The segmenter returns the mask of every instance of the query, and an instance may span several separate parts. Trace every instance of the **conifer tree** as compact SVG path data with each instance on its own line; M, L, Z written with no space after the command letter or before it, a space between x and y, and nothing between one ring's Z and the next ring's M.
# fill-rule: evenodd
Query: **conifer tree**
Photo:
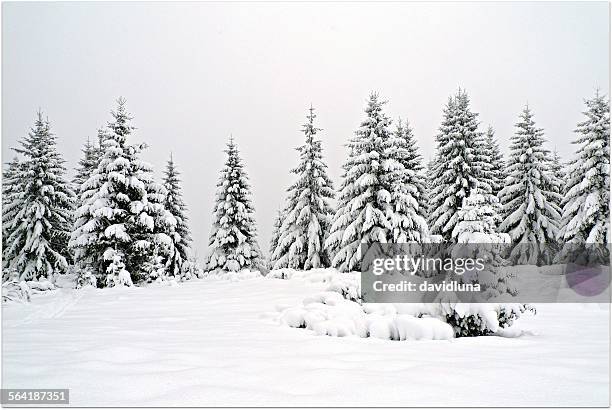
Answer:
M40 111L33 127L26 137L20 141L21 147L14 150L23 156L21 163L13 162L9 174L10 178L4 186L8 193L3 205L3 230L6 235L3 247L3 258L9 268L19 272L21 280L32 280L44 278L51 278L54 273L65 271L71 259L67 244L71 226L75 195L65 177L64 161L56 148L56 136L51 133L49 121L44 119Z
M2 227L2 237L4 246L6 247L11 231L9 227L20 209L20 202L11 200L10 198L15 198L14 194L20 190L20 169L21 165L18 158L14 157L8 164L2 175L2 218L3 222ZM8 274L8 262L4 257L2 263L3 271L3 278Z
M457 94L449 99L444 111L444 118L440 128L440 133L436 136L437 144L437 152L432 179L433 190L430 195L431 211L429 218L429 225L432 234L440 235L447 241L452 240L452 232L458 221L458 211L461 207L464 198L468 197L473 189L477 188L484 193L491 194L491 173L483 136L478 130L477 114L472 112L469 105L469 99L465 91L459 90Z
M397 167L395 172L390 175L393 179L391 197L393 206L392 227L392 241L396 243L422 243L429 235L426 219L426 187L425 178L422 174L423 168L421 161L421 156L418 151L413 133L409 123L403 124L400 118L395 132L390 138L389 146L386 151L386 156L399 162L401 166Z
M297 148L300 158L299 166L291 171L297 176L297 180L288 190L287 204L283 212L284 218L281 226L277 245L272 256L275 261L274 268L279 269L285 267L296 269L309 269L329 266L329 257L324 247L324 242L329 233L333 211L328 201L333 200L334 194L332 182L327 173L327 167L323 160L321 139L316 138L317 132L322 130L314 126L314 108L311 107L307 118L308 122L304 124L302 130L305 136L305 144Z
M495 203L498 199L488 194L483 194L476 189L471 192L469 197L465 198L458 214L459 221L455 226L452 235L456 243L461 244L453 248L453 257L458 258L471 258L475 260L480 259L486 261L484 269L471 272L470 277L464 276L465 281L478 283L483 291L482 295L486 300L507 293L515 296L517 292L513 282L513 276L510 272L499 269L505 264L500 252L504 249L495 244L510 243L510 237L506 234L496 232L500 217L495 206L491 202Z
M555 149L550 157L549 172L549 176L551 184L549 189L556 194L553 199L555 203L559 208L561 214L562 214L563 200L565 193L565 173L561 159L561 158Z
M81 159L79 160L75 175L72 181L74 185L76 194L79 194L81 186L91 175L95 169L96 169L102 154L102 148L90 142L89 137L82 150L83 155Z
M171 154L166 166L163 183L166 193L164 200L165 209L173 216L176 221L175 225L169 234L173 242L173 250L169 256L167 263L169 272L175 276L180 273L184 262L188 261L191 241L191 235L188 223L187 207L182 197L182 191L180 178L180 174L175 164Z
M332 265L342 271L359 270L361 261L361 243L370 244L376 242L384 243L392 240L392 228L391 218L393 211L391 195L393 178L392 174L396 172L397 162L387 161L390 135L389 127L392 121L383 113L383 103L374 92L370 96L365 112L367 117L362 123L360 128L349 142L349 156L343 167L344 171L343 180L339 194L338 205L331 231L325 244L333 254Z
M277 214L274 220L272 233L270 241L268 263L268 268L273 269L276 262L274 258L274 252L278 244L280 236L280 230L282 223L284 219L282 210L278 208Z
M500 227L501 232L508 233L513 243L522 244L515 247L511 259L519 263L527 263L534 264L551 260L550 247L545 245L555 241L558 232L559 210L557 203L559 195L549 189L552 185L548 168L550 152L543 147L545 141L543 130L536 127L531 110L527 105L522 112L516 125L516 133L511 139L510 154L508 162L508 176L505 186L500 193L503 209L504 219Z
M238 271L244 269L261 270L261 253L258 245L254 213L251 197L250 183L237 147L231 137L226 149L227 159L221 173L217 187L216 201L213 214L213 225L209 241L209 254L206 261L207 270Z
M108 124L108 134L104 144L104 153L96 169L90 177L82 186L81 200L82 204L77 211L77 218L70 242L81 265L92 269L99 285L115 286L126 285L145 279L144 265L151 259L156 246L168 250L173 243L165 232L168 226L177 223L165 209L163 205L165 194L163 187L155 182L151 166L140 160L139 156L145 145L129 145L127 140L134 129L130 122L131 118L125 108L125 100L120 98L116 110L112 112L113 121Z
M505 163L497 140L495 137L495 133L493 128L489 126L485 135L485 141L487 153L490 160L491 174L491 194L496 197L498 197L499 193L503 188L506 176Z
M610 226L610 115L609 100L597 91L594 97L586 101L585 120L579 123L575 131L578 136L574 143L577 147L575 156L569 166L567 189L563 205L563 214L559 238L566 242L589 243L597 243L602 244L611 242Z

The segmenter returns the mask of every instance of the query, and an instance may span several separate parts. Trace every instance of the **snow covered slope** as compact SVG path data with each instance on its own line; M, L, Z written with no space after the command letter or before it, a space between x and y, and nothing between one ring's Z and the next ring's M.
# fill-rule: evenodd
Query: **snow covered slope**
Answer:
M71 406L483 406L609 406L609 309L596 305L538 305L537 316L523 316L516 325L525 332L518 338L486 337L425 341L393 341L370 338L317 336L310 330L289 328L275 321L280 306L298 305L305 298L325 289L327 284L304 281L257 278L238 281L194 281L172 286L155 285L147 288L60 290L34 295L32 303L25 305L14 303L3 306L3 349L2 388L70 388Z

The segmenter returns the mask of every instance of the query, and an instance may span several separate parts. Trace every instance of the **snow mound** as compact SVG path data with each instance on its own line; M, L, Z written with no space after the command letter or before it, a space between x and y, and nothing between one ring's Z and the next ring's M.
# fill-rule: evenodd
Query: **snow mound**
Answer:
M287 268L283 268L270 271L265 277L271 279L300 280L311 283L324 283L328 284L327 291L337 292L345 298L354 301L359 301L360 289L360 281L359 272L354 272L344 273L332 268L322 268L303 271Z
M389 340L448 340L454 338L454 332L452 327L436 317L419 317L409 314L398 314L397 309L391 306L377 308L367 305L363 306L354 301L345 299L341 294L331 291L324 291L304 299L301 306L285 308L281 311L279 319L281 323L291 327L311 330L314 334L341 337L356 336L362 338L370 337Z
M211 271L204 275L203 280L222 280L234 282L251 279L262 278L262 274L258 271L251 271L247 269L244 269L236 272L234 271Z

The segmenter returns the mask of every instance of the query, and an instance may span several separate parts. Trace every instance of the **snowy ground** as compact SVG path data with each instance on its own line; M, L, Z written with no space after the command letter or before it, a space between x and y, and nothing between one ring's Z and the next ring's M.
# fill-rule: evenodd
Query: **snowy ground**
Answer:
M537 316L523 316L518 324L526 333L518 338L486 337L431 341L390 341L371 338L315 336L312 331L286 327L273 320L278 305L294 305L327 286L296 279L288 280L258 278L239 281L194 281L173 286L95 290L59 289L53 294L34 295L31 305L10 304L3 306L2 388L69 388L71 405L82 406L609 406L610 372L609 308L597 305L537 305Z

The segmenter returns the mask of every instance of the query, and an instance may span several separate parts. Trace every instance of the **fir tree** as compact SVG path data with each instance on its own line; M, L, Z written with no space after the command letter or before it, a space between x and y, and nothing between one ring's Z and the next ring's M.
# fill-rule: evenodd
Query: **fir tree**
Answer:
M51 278L54 273L66 271L70 260L70 255L67 244L72 222L72 215L75 197L69 183L64 177L65 171L64 162L56 148L56 137L51 132L49 123L39 111L34 127L20 143L22 147L14 150L24 157L18 166L16 162L10 169L10 178L4 186L8 194L4 199L3 220L3 231L7 234L3 247L3 258L9 268L17 271L23 281L44 278Z
M549 176L551 184L549 189L556 194L553 199L556 205L562 210L563 204L563 198L565 194L565 174L561 160L561 158L555 149L550 157L549 172Z
M431 211L429 218L429 223L432 234L440 235L446 240L452 240L452 232L458 221L458 210L462 207L463 199L468 197L473 189L477 188L484 193L491 194L491 172L483 136L478 130L477 114L472 112L469 106L469 99L465 91L460 90L455 96L450 98L444 110L444 117L439 133L436 137L437 143L437 152L432 179L433 188L430 195Z
M183 263L188 260L191 241L191 234L188 224L187 207L182 197L182 193L181 184L178 171L171 155L167 163L163 182L166 193L164 207L176 220L176 224L170 233L170 236L173 242L173 251L170 256L167 263L169 272L175 276L181 271Z
M348 144L349 156L343 167L344 171L343 180L339 193L338 206L326 245L333 254L332 265L342 271L360 270L361 254L360 244L383 243L392 240L393 229L390 218L393 214L391 195L392 190L392 174L396 171L397 163L385 163L390 136L389 127L392 121L382 112L383 104L375 92L370 97L365 112L367 117Z
M506 234L496 232L500 217L497 211L498 207L490 202L496 203L497 198L491 198L491 194L483 194L477 189L471 191L470 197L464 199L462 206L458 213L459 222L455 226L452 235L456 243L461 244L453 247L453 258L471 258L475 260L481 259L486 261L484 269L473 271L461 278L467 282L478 283L483 291L484 300L507 293L513 295L518 294L513 282L513 275L501 269L504 264L501 254L503 249L496 244L510 243L510 237Z
M92 269L99 285L111 286L121 284L127 285L144 279L143 266L150 260L156 245L166 250L172 246L172 242L165 232L168 226L175 223L174 219L163 207L165 189L154 181L151 167L140 160L139 156L145 145L128 145L127 140L134 128L130 123L131 118L125 108L125 100L119 98L117 109L112 112L113 120L108 126L108 134L104 144L104 153L96 169L90 177L82 186L81 205L77 211L77 220L70 242L81 265Z
M80 188L83 183L87 181L97 167L102 154L102 148L91 143L89 137L82 150L83 155L78 164L75 175L72 181L75 188L75 192L80 193Z
M507 168L509 176L506 180L506 184L500 193L503 209L504 219L500 227L501 231L509 234L513 243L523 243L513 249L512 259L517 263L540 263L550 260L549 246L541 246L554 241L558 231L559 209L556 203L559 195L550 190L551 182L548 167L548 157L550 153L543 146L545 140L543 130L536 127L531 110L527 106L520 115L516 133L511 139L510 155Z
M505 163L498 142L495 137L495 133L493 128L489 126L485 135L485 141L487 153L489 158L492 175L491 176L491 193L497 198L502 188L503 189L506 176Z
M391 200L394 208L391 222L393 230L392 239L394 243L422 243L429 235L426 219L426 186L421 159L412 130L408 122L403 125L400 118L395 132L392 136L385 155L397 161L401 166L395 168L396 172L389 175L393 178Z
M309 269L329 266L329 257L324 248L324 242L329 233L331 223L330 219L333 212L329 202L334 196L332 181L327 174L326 165L323 161L321 140L316 138L317 132L322 130L314 126L315 110L311 107L307 117L308 122L302 126L305 137L305 144L297 148L300 155L300 162L297 168L290 171L297 176L297 181L288 189L289 193L277 245L272 256L275 261L274 268L279 269L285 267L297 269Z
M611 243L610 226L610 115L609 100L597 92L593 98L585 101L586 107L584 114L586 119L578 124L575 132L579 135L574 142L578 147L575 156L569 166L567 190L563 204L563 212L561 228L559 238L566 242L591 243Z
M277 214L274 220L273 228L271 237L270 242L269 250L268 267L269 269L273 269L276 262L274 258L274 252L278 245L279 240L281 231L280 231L284 218L282 210L278 208Z
M15 194L19 192L21 180L20 177L21 164L18 158L14 157L7 165L6 169L3 173L2 178L2 208L3 212L2 237L5 248L11 233L9 227L19 211L21 203L18 201L14 201L10 198L15 198ZM3 279L8 273L8 260L3 258L2 264L3 268Z
M231 137L226 149L227 159L219 180L217 187L216 201L213 214L213 223L209 243L209 253L206 263L207 270L238 271L244 269L250 269L257 270L261 269L260 249L257 243L257 235L249 181L237 147Z

